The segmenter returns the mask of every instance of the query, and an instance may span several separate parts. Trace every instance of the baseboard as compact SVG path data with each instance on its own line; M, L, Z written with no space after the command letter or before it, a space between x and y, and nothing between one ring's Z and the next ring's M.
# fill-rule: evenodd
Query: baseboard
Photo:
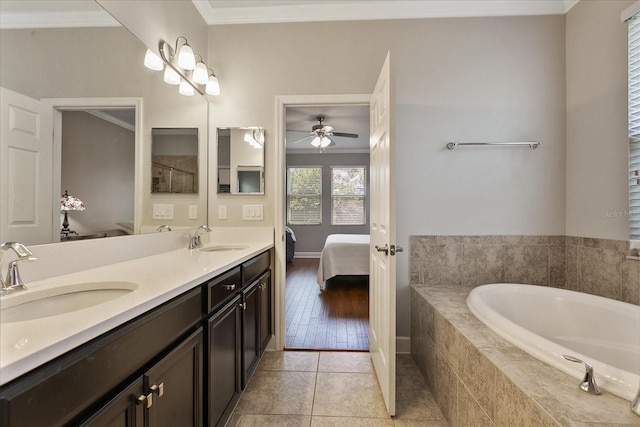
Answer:
M315 258L320 258L320 256L321 252L295 252L294 254L294 258L302 258L300 259L308 258L306 259Z
M396 354L410 354L411 352L411 341L410 337L406 337L398 336L396 338Z

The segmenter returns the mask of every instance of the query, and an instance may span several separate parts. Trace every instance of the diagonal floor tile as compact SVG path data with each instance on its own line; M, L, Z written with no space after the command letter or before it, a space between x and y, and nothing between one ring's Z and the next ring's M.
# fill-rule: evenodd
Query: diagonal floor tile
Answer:
M319 372L317 376L316 387L313 409L313 415L338 416L349 416L377 418L387 418L388 416L377 380L374 374L360 373L329 373Z
M236 414L286 414L311 415L316 375L314 372L261 371L257 371L242 394L234 412Z

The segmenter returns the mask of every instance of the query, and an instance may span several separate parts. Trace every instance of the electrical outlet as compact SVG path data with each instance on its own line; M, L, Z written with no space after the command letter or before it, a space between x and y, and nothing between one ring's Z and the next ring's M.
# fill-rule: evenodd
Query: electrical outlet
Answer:
M197 205L189 205L189 219L197 219L198 213L197 215L198 207Z
M227 206L225 205L219 205L218 208L218 219L222 220L226 220L227 218Z

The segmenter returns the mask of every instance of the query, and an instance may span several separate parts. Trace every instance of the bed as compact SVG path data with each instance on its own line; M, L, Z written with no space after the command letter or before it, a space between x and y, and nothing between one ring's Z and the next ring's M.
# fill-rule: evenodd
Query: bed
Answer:
M367 234L333 234L327 236L324 247L321 253L317 281L321 288L324 289L324 283L333 277L343 275L369 275L369 250L370 236Z

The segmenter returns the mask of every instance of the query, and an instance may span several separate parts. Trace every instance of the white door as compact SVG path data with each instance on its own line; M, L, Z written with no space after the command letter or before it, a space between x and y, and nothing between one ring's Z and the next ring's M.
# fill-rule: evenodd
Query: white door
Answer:
M50 105L4 88L0 88L0 239L4 241L18 241L28 245L51 242L54 215L53 208L53 109Z
M370 253L370 313L369 326L370 352L389 415L395 415L396 321L395 203L394 188L394 112L390 53L388 53L372 95L370 107L370 143L371 197L370 234L371 238Z

